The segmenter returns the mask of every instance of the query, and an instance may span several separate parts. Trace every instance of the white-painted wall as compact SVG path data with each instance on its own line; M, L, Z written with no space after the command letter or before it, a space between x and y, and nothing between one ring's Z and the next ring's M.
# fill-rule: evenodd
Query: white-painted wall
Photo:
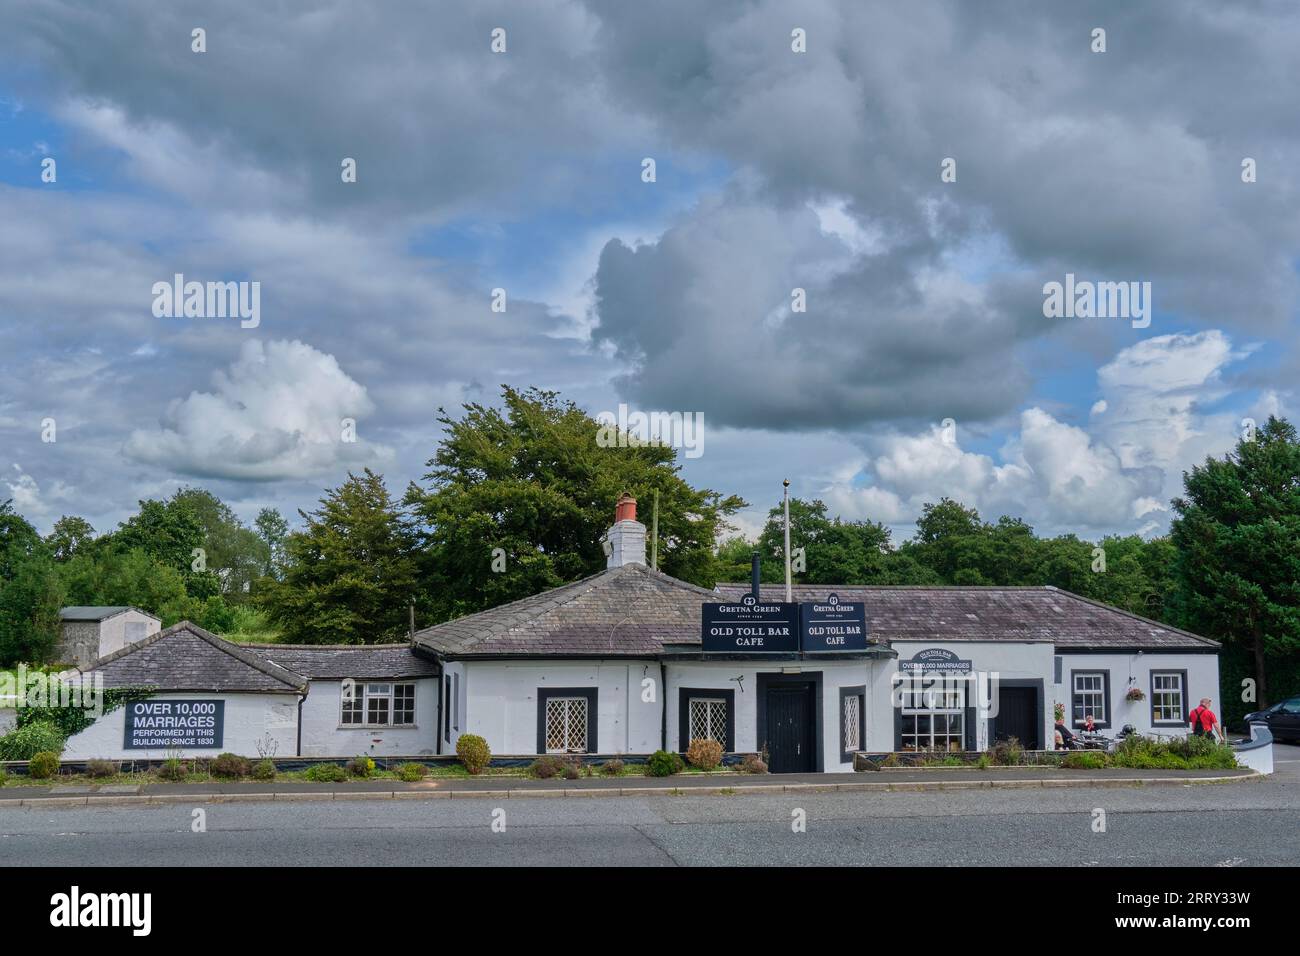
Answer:
M542 662L520 661L447 662L444 666L445 674L461 673L461 702L458 731L453 729L451 742L443 744L443 753L454 753L458 734L468 732L484 737L494 755L533 754L537 752L538 689L550 688L597 688L597 752L609 754L626 753L645 754L659 749L663 690L659 686L659 664L654 661L553 661ZM642 700L642 679L652 678L653 701Z
M120 650L130 643L135 643L160 631L161 623L158 619L134 609L130 609L100 621L61 621L60 635L55 652L55 659L62 663L86 668L97 659Z
M222 747L182 751L183 756L214 756L222 752L230 752L252 758L258 757L258 742L268 736L275 744L278 757L296 753L298 694L160 693L151 697L149 701L225 700ZM64 759L163 759L173 755L165 750L124 749L123 745L126 709L131 704L126 704L101 717L87 729L69 738L65 746Z
M415 725L360 728L341 724L342 680L310 680L307 698L302 705L302 756L349 756L365 753L373 755L404 756L430 755L436 752L438 732L438 678L421 678L412 680L383 683L416 683Z
M823 748L823 768L825 772L852 771L851 762L841 762L840 687L864 685L866 689L866 741L872 741L877 730L872 726L880 711L873 699L878 687L878 674L889 662L859 659L842 661L769 662L746 660L731 662L692 662L672 663L667 666L667 706L668 749L677 750L680 744L679 688L735 690L735 752L757 753L764 742L757 739L757 679L759 674L790 675L796 669L801 677L820 673L822 681L821 729Z
M1222 720L1222 702L1220 696L1218 654L1199 654L1146 652L1142 654L1062 654L1062 682L1050 687L1053 701L1065 705L1067 724L1071 726L1071 670L1110 670L1110 726L1102 731L1112 737L1126 724L1132 724L1139 733L1146 735L1185 736L1189 730L1185 724L1178 727L1154 726L1151 719L1151 696L1150 675L1153 670L1187 670L1187 710L1195 709L1201 697L1211 697L1213 710ZM1147 697L1142 702L1130 702L1124 699L1130 686L1139 687Z
M1040 730L1040 743L1050 750L1052 742L1053 645L1045 643L1006 642L895 642L892 646L899 658L889 663L889 675L898 673L900 666L912 658L918 651L935 648L951 651L959 660L970 660L973 673L988 676L989 685L980 684L991 688L994 680L1041 680L1043 684L1043 725ZM892 682L887 678L883 688L885 698L882 717L880 713L879 694L877 703L880 734L874 739L878 750L891 751L895 748ZM989 732L990 714L977 698L972 703L976 706L975 741L977 751L989 748ZM996 703L996 692L989 690L990 706Z

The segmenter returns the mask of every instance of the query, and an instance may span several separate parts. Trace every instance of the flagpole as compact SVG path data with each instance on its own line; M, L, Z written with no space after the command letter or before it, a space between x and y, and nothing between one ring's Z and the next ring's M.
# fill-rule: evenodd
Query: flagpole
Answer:
M790 483L786 478L783 482L784 512L784 547L785 569L785 601L788 603L792 601L792 595L790 539L789 495L788 490Z

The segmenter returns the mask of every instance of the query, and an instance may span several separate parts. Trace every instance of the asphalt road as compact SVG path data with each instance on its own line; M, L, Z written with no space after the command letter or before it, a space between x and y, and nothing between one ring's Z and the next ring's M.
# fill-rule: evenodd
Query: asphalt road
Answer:
M413 865L1067 865L1221 866L1300 865L1300 747L1277 745L1278 774L1266 781L1212 786L774 795L624 797L586 800L566 799L359 801L11 809L0 810L0 865ZM206 832L193 832L194 809L202 807ZM1105 832L1096 832L1097 810L1104 811ZM806 817L806 829L795 831L799 810Z

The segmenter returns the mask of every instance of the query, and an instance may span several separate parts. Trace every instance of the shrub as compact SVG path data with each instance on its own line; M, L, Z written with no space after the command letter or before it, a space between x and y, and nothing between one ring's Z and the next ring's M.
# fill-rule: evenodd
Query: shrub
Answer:
M674 775L681 772L684 768L684 764L680 756L674 752L660 750L655 752L648 758L646 768L647 775L655 777L664 777Z
M251 775L255 780L266 781L273 780L276 775L276 769L273 761L268 758L263 758L255 763L251 769Z
M353 776L361 778L369 778L373 772L376 766L374 760L368 756L364 755L358 755L345 764L346 771Z
M1017 766L1022 762L1023 748L1018 738L1012 736L996 742L989 750L992 762L1000 766Z
M483 737L473 734L463 734L457 739L456 752L462 764L471 775L477 775L489 765L491 757L489 746Z
M185 763L178 757L173 756L166 759L157 770L157 774L161 779L171 781L180 781L187 775L187 769Z
M579 762L570 760L566 762L562 771L562 776L566 779L571 780L578 779L582 774L582 767Z
M1106 755L1099 751L1073 751L1066 754L1062 760L1061 766L1068 769L1101 769L1107 765Z
M344 768L336 764L316 764L309 768L305 774L306 779L315 782L342 782L348 780L348 775Z
M710 738L698 738L690 741L686 756L687 761L693 766L702 770L713 770L722 762L723 751L722 745Z
M88 776L98 778L115 776L120 770L120 765L115 761L100 759L92 759L87 761L86 766L86 772Z
M562 773L565 767L564 761L556 755L545 755L534 761L529 767L529 774L541 779L550 779Z
M0 767L0 786L3 786L9 778L9 774L5 771L3 767Z
M1131 735L1122 740L1111 756L1110 765L1136 769L1229 769L1237 766L1235 754L1230 745L1220 744L1208 738L1197 737L1177 738L1168 741L1156 740L1138 735Z
M220 778L231 779L238 779L249 775L251 768L249 759L227 752L219 755L210 762L209 769L212 775Z
M46 752L62 753L65 737L57 725L48 721L34 721L12 731L0 738L0 760L31 760L37 753Z
M418 782L424 779L429 773L428 768L421 764L415 763L407 763L401 765L397 771L398 778L402 781L407 782Z
M976 767L981 770L986 769L992 764L991 759L987 753L981 753L976 761Z
M59 755L52 751L45 751L33 755L30 759L28 770L29 776L35 779L47 779L56 775L60 766Z
M889 752L883 759L879 765L883 768L894 768L900 766L901 762L899 755L895 752Z
M623 760L619 758L613 758L602 763L600 767L600 772L606 776L620 776L624 771L625 765Z
M746 754L736 767L736 771L749 774L764 774L768 772L768 766L758 754Z

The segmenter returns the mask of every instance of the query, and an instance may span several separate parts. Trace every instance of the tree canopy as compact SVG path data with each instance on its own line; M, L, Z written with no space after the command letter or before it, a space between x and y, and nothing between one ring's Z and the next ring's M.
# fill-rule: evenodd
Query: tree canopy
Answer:
M1175 550L1173 573L1176 583L1174 613L1187 627L1246 651L1252 658L1259 702L1268 702L1267 663L1300 651L1300 446L1295 428L1288 422L1271 416L1250 441L1244 436L1224 459L1210 458L1184 475L1185 493L1173 501L1176 516L1170 531Z
M624 491L639 499L639 518L649 526L653 494L659 493L659 568L667 574L710 587L717 579L716 541L729 516L746 505L742 499L691 486L680 477L673 448L631 440L612 444L597 441L601 425L580 408L549 391L503 387L503 409L467 403L460 418L442 413L445 437L428 465L423 485L412 483L405 498L419 526L423 614L438 621L512 600L601 571L607 564L599 541L612 522L615 503Z

